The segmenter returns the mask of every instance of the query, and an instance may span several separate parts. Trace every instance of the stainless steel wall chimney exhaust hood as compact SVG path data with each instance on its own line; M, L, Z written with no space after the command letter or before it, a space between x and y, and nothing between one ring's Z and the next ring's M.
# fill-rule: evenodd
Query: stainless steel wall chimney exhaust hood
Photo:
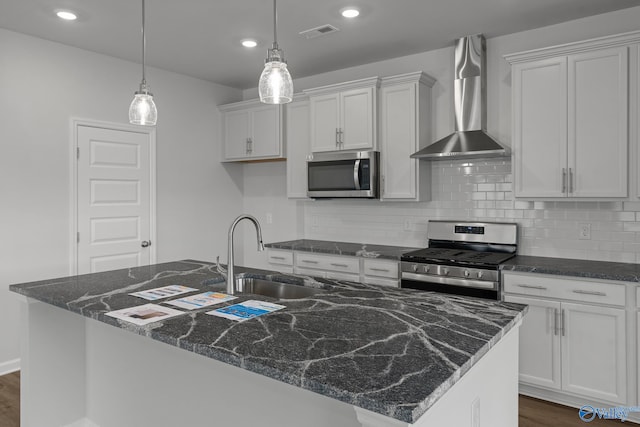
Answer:
M460 158L473 158L505 156L510 154L510 150L500 144L486 133L486 60L485 56L486 48L486 42L483 34L479 34L461 38L456 41L454 54L455 58L454 66L455 70L454 91L455 131L454 133L430 145L411 155L412 158L432 160L440 160Z

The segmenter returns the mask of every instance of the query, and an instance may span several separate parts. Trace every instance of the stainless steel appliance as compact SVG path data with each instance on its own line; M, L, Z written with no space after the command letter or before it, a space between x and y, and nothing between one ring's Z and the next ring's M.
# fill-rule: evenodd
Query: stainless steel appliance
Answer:
M511 223L429 221L427 231L428 247L403 254L401 258L401 287L500 300L500 278L499 265L517 254L517 224Z
M378 183L379 153L375 151L362 151L364 152L332 153L315 153L311 159L307 161L308 187L307 196L313 198L378 198Z

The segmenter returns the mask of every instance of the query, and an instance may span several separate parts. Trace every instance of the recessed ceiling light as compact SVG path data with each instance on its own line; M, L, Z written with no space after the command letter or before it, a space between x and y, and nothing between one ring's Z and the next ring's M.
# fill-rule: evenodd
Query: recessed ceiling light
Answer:
M257 46L257 42L255 40L247 39L248 40L244 40L241 42L243 46L249 48L253 48Z
M77 15L73 12L64 10L56 11L56 15L60 18L64 20L68 20L70 21L75 20L77 19Z
M342 16L346 18L354 18L358 16L359 16L360 12L359 10L355 8L350 7L342 10L341 11Z

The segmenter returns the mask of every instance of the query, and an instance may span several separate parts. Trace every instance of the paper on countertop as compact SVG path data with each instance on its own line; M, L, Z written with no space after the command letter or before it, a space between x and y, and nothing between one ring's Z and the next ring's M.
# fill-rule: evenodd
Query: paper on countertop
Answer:
M185 313L182 311L150 303L144 305L117 310L105 313L106 315L141 326L151 323L163 320L183 314Z
M207 292L190 296L174 300L166 301L166 303L188 310L192 310L210 306L232 300L238 298L234 296L217 292Z
M237 321L243 321L285 308L285 306L268 302L255 300L250 300L240 303L207 312L205 314L213 315Z
M180 285L170 285L163 287L141 291L129 294L131 295L152 301L173 296L199 290L197 289L188 287Z

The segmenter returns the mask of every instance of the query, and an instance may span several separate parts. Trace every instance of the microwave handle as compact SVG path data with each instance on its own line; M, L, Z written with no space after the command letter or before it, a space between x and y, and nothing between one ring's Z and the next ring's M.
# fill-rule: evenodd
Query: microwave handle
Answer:
M354 185L356 190L360 190L361 189L359 177L359 173L361 161L361 159L357 159L354 164L353 175L354 181Z

